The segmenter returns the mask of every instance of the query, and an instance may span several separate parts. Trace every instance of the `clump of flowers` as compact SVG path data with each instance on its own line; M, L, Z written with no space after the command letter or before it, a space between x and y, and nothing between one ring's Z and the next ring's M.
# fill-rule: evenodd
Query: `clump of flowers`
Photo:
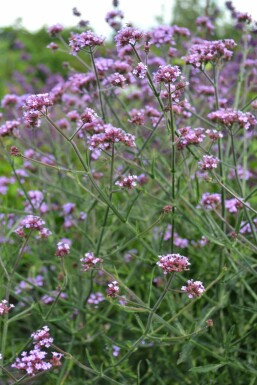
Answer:
M181 72L178 66L165 65L161 65L158 70L154 75L154 79L156 82L157 83L163 83L167 84L169 83L173 83L181 76Z
M29 376L34 376L38 373L49 370L53 367L57 366L61 366L61 359L63 355L59 353L55 352L51 352L52 356L51 358L48 358L48 352L41 350L42 347L49 348L53 342L53 338L49 335L49 327L45 326L42 329L37 331L30 336L33 338L34 349L28 352L24 351L21 355L21 358L16 358L15 362L11 365L12 367L26 372Z
M214 193L212 194L208 192L202 195L201 201L201 205L205 208L209 210L214 209L215 209L220 206L221 202L221 195L217 193Z
M0 135L1 137L15 135L13 136L18 136L19 133L18 128L20 124L19 121L15 120L11 120L13 121L7 121L2 125L0 127Z
M142 39L143 35L143 33L137 29L132 27L126 27L122 29L116 34L115 39L118 48L120 48L130 44L130 45L134 45Z
M89 297L87 302L89 303L87 304L94 305L95 308L97 308L100 302L101 303L105 299L102 293L101 292L97 292L95 293L91 293Z
M160 259L157 263L157 264L163 271L165 275L172 272L180 272L184 271L189 270L188 267L190 264L188 258L179 254L170 254L161 256L157 257Z
M70 252L70 244L65 242L61 242L63 241L57 243L57 249L55 255L56 256L62 257L69 254Z
M89 146L90 150L95 150L93 149L97 148L101 150L106 150L110 148L111 144L121 142L128 146L129 147L135 147L135 136L128 133L119 128L114 127L109 124L107 124L103 126L103 132L98 134L94 134L89 140Z
M136 187L137 183L136 184L137 180L138 177L135 175L128 175L127 177L123 177L118 181L114 184L122 188L129 189L129 190L135 187Z
M203 142L203 141L206 136L204 132L206 131L201 127L192 129L190 126L188 126L178 129L179 136L179 140L177 146L179 150L183 150L186 146L191 145L196 145Z
M181 289L183 292L187 293L189 298L191 299L195 297L199 297L202 295L205 290L205 289L202 282L200 281L195 281L192 279L187 281L187 285L186 286L182 286Z
M248 112L245 113L241 111L237 111L232 109L221 109L216 111L215 111L208 114L208 118L213 121L216 122L223 124L227 127L231 128L233 124L237 124L242 128L246 129L247 130L253 128L257 123L257 121L254 115Z
M108 286L106 290L107 296L114 298L116 298L118 296L120 288L119 287L118 282L114 280L109 283L108 282Z
M186 64L190 64L196 68L200 68L204 65L208 63L215 63L219 60L223 60L226 61L230 60L233 54L233 49L235 48L236 44L233 39L226 39L222 40L212 41L203 40L199 43L193 45L189 50L189 55L184 58Z
M111 84L115 87L121 87L121 89L125 85L127 80L126 80L125 76L121 74L116 72L108 77L106 79L104 83Z
M85 254L85 257L80 259L82 267L82 270L85 272L89 270L90 268L94 267L98 264L104 261L102 260L104 259L97 257L95 257L93 252L89 252Z
M53 342L53 338L50 335L48 326L44 326L43 328L31 334L32 339L33 337L33 342L35 349L39 349L43 347L49 348Z
M40 217L32 215L28 215L23 219L21 220L20 224L17 229L16 227L15 233L21 237L25 237L26 235L25 229L26 230L34 231L39 231L40 235L44 238L49 237L47 236L51 235L51 231L46 228L42 227L45 225L45 221L40 218Z
M204 155L201 161L198 162L199 166L201 170L211 170L216 169L219 162L219 159L211 155L210 156L206 155Z
M233 198L225 201L225 206L227 210L231 213L237 213L239 209L242 209L243 207L243 203L236 199L237 198Z
M51 37L55 37L56 36L63 31L64 27L60 24L56 24L52 26L50 26L47 30L48 32Z
M5 299L0 302L0 316L5 315L3 314L7 314L9 313L11 309L15 307L13 304L8 304L7 299L6 301Z
M92 31L88 30L88 31L80 33L82 34L73 33L69 39L69 45L72 49L72 53L76 55L77 53L85 48L91 48L102 45L105 39L96 35Z
M53 101L48 93L43 94L31 95L26 99L24 107L25 110L23 115L26 127L38 127L40 122L39 121L39 117L42 115L47 113L47 108L53 105Z
M144 79L146 76L147 70L147 66L141 62L134 68L134 70L132 72L134 76L140 79Z

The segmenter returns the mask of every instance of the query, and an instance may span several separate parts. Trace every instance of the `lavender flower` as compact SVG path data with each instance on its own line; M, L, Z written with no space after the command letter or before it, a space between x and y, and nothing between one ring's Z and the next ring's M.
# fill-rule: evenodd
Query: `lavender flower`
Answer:
M157 257L160 259L157 263L158 266L163 269L163 271L165 275L172 272L180 272L184 271L189 270L188 267L190 264L188 258L179 254L170 254L166 255Z
M203 293L205 290L205 289L201 281L195 281L192 279L187 281L187 286L182 286L181 290L186 293L187 293L189 298L191 299L195 297L200 297Z

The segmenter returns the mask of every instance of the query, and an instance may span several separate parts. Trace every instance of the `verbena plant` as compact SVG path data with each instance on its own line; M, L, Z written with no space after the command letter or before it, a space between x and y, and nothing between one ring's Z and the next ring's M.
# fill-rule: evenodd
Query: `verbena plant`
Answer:
M54 86L50 80L45 89L34 94L6 94L2 100L3 120L0 131L4 175L0 178L1 208L1 283L0 312L1 334L1 370L5 384L157 384L255 384L257 380L255 343L256 319L256 252L257 248L256 173L256 65L256 37L251 17L234 9L231 3L227 3L237 28L241 31L241 40L212 40L215 18L209 15L198 17L199 36L193 36L188 28L177 26L159 26L144 33L131 25L121 26L123 15L114 1L114 8L105 18L114 30L116 47L106 43L81 21L82 31L71 34L69 42L62 38L63 27L58 24L49 28L49 34L56 39L47 46L52 50L64 50L80 62L85 71L78 73L66 62L67 78L58 77Z

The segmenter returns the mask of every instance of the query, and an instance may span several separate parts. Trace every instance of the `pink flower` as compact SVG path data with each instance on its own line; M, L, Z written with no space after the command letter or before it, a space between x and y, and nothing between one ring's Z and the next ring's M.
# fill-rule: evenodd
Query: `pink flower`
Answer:
M9 306L7 300L2 300L0 303L0 316L5 315L3 314L7 314L9 313L11 309L15 307L13 304L9 304Z
M182 286L181 290L187 293L189 298L191 299L195 297L200 297L203 293L205 290L205 289L201 281L195 281L192 279L187 281L187 286Z
M219 206L220 206L221 202L221 195L216 193L212 194L208 192L202 195L201 201L201 205L208 210L210 210Z
M55 254L55 256L63 257L64 256L69 254L70 252L70 245L68 243L62 242L58 242L57 245L57 250Z
M49 332L49 328L48 326L44 326L43 328L31 334L31 336L33 339L33 343L35 347L35 349L40 349L43 347L49 348L53 342L53 338L50 336Z
M204 155L201 161L198 162L199 165L201 170L209 170L216 169L219 162L219 159L213 156Z
M136 180L137 182L137 176L135 175L129 175L126 177L124 177L120 179L120 180L115 183L115 185L120 186L122 188L129 189L129 190L136 186L137 185Z
M154 75L154 80L158 83L164 83L168 84L169 83L173 83L181 76L181 72L178 66L164 65L160 66L159 65L159 70Z
M80 34L72 34L70 38L69 39L69 44L72 50L73 54L75 54L81 50L85 48L90 47L90 48L102 45L104 41L104 37L99 37L92 32L93 31L87 30L89 31L83 32Z
M93 252L90 252L85 254L85 257L80 259L82 265L82 269L84 272L88 271L91 267L95 267L96 265L97 264L103 262L103 259L101 258L95 257Z
M158 266L163 269L164 273L165 274L173 272L180 272L184 271L189 270L188 267L190 264L188 258L179 254L170 254L166 255L157 257L160 259L157 263Z
M132 72L134 76L138 78L143 79L146 77L147 70L147 66L145 65L141 62L135 67L135 68Z
M130 44L133 45L140 41L143 36L143 33L137 29L135 28L129 27L125 27L116 34L115 39L116 42L118 47L123 47Z
M107 296L115 298L118 294L120 289L117 281L113 281L109 283L106 291L107 295Z

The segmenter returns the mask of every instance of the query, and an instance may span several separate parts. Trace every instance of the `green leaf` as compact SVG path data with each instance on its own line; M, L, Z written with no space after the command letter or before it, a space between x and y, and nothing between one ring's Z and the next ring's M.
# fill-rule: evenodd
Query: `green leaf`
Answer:
M190 369L189 371L191 372L198 373L206 373L212 371L214 371L226 365L226 363L221 363L219 364L213 364L202 366L195 367Z

